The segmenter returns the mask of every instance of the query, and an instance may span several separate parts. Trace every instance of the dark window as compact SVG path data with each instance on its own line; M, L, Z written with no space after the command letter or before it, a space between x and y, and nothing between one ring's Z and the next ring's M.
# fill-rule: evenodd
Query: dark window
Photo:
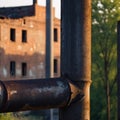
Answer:
M54 73L57 73L58 71L58 63L57 59L54 59Z
M57 42L58 40L58 32L57 28L54 28L54 41Z
M24 24L26 24L26 20L24 18L23 23Z
M22 63L22 76L26 76L27 74L27 64L26 63Z
M10 74L11 76L15 76L16 72L16 65L15 61L11 61L10 64Z
M10 31L10 39L11 41L15 41L15 29L11 28Z
M22 30L22 42L27 42L27 31L26 30Z

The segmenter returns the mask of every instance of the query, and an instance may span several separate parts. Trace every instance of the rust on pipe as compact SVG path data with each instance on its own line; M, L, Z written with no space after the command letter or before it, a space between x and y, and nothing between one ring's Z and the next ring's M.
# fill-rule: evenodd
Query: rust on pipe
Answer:
M62 78L49 78L51 79L47 79L23 80L17 80L11 81L13 80L7 81L1 81L0 84L0 112L13 112L18 111L33 110L42 109L57 108L64 107L74 100L75 96L79 95L80 91L80 90L71 83L67 82L69 81Z

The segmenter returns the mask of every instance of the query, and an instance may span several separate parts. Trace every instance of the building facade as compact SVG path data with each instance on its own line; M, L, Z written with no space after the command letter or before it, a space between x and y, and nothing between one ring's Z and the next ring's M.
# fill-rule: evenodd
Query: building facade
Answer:
M3 80L27 79L38 78L45 78L45 74L46 70L45 69L46 49L46 8L37 4L37 0L34 0L33 5L31 6L16 7L4 8L0 8L0 79ZM53 60L54 64L53 70L54 68L54 76L57 77L60 75L60 20L56 18L55 19L55 14L53 16L54 20L53 21L54 41L53 45L54 47L54 56ZM53 9L53 13L55 13L55 9Z

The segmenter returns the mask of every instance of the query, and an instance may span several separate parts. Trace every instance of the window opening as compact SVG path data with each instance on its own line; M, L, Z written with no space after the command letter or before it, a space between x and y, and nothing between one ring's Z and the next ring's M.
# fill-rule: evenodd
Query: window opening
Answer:
M27 63L22 63L22 76L26 76L27 74Z
M11 28L10 31L10 39L11 41L15 41L15 29Z
M54 73L57 73L58 71L58 60L56 59L54 59Z
M26 30L22 30L22 42L27 42L27 31Z
M11 76L15 76L16 72L16 65L15 61L11 61L10 64L10 74Z
M58 40L58 32L57 28L54 28L54 41L57 42Z

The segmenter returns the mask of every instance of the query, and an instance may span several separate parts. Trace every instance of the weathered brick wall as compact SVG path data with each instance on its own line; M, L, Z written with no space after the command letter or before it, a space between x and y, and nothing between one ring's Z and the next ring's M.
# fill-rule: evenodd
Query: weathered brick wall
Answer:
M21 25L20 27L19 22L20 24L21 20L13 20L13 22L12 22L7 19L6 18L5 22L1 22L1 30L0 35L1 33L0 46L1 51L0 64L0 74L1 78L6 79L10 78L8 79L18 79L22 77L21 74L21 63L23 62L27 63L27 68L28 68L27 72L27 76L23 78L35 78L44 77L45 75L45 36L45 24L38 24L38 26L36 27L32 27L28 25L30 24L24 26ZM16 76L12 77L10 75L10 61L15 61L16 63ZM16 30L16 37L15 41L11 41L10 38L10 29L13 28ZM25 43L22 42L22 36L21 34L22 30L26 30L27 32L27 42ZM33 23L35 22L33 21L32 21ZM12 24L15 23L15 25ZM27 24L27 20L26 23ZM18 22L18 26L17 24Z
M0 15L1 13L5 16L7 16L9 14L13 14L14 12L18 14L20 14L14 19L7 18L1 19L0 20L0 79L5 80L19 79L32 78L44 78L45 76L45 58L46 32L45 34L46 29L45 24L46 26L45 19L46 18L45 11L46 11L44 7L41 7L36 4L35 5L27 7L14 8L0 9ZM60 28L60 20L54 18L54 27L58 29L59 32L58 37L58 42L55 42L54 45L54 55L55 59L57 59L59 64L58 65L58 69L59 69L57 74L55 74L56 77L60 75ZM10 74L10 61L15 61L16 63L16 75L11 77ZM23 62L27 63L27 74L26 76L22 76L21 73L21 63ZM10 38L10 30L11 28L15 29L16 33L16 37L15 41L11 41ZM22 30L26 30L27 32L27 42L25 43L22 42ZM33 14L33 11L35 16L29 16ZM27 11L24 13L22 12ZM26 15L27 13L27 17Z

